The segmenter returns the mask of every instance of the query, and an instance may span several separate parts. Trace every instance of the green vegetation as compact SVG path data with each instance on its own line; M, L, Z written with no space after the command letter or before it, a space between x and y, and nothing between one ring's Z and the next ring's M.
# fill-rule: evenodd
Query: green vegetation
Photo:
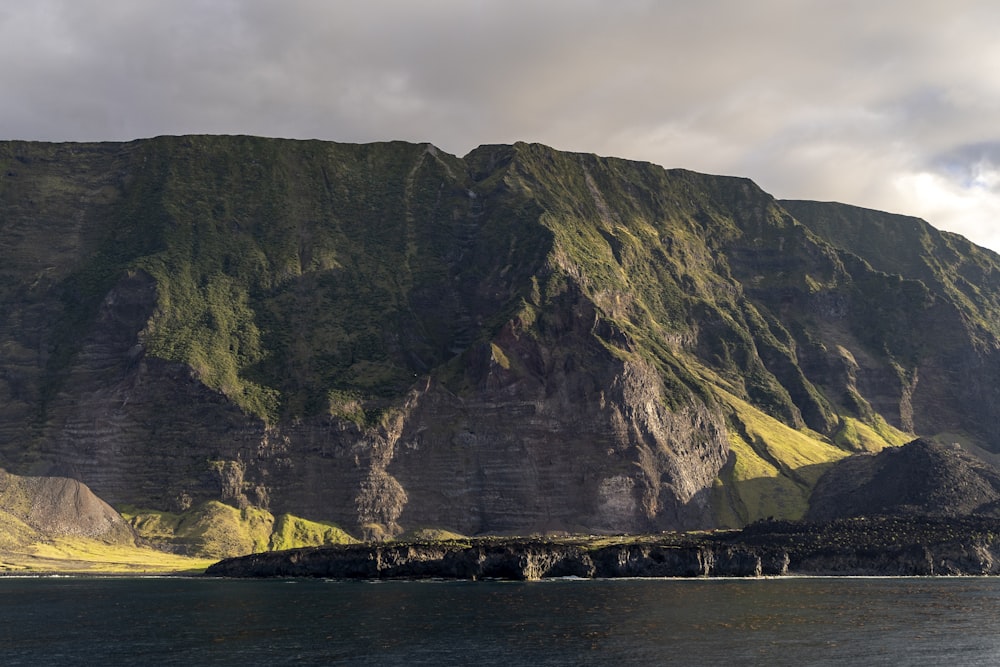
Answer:
M337 544L348 544L356 542L354 538L338 527L330 523L311 521L287 514L281 514L275 519L267 550L279 550L311 546L319 546Z
M857 255L878 271L920 282L933 293L945 298L965 314L977 339L988 331L995 336L1000 332L1000 276L996 273L997 258L995 254L976 246L957 234L939 231L920 219L840 204L799 201L786 201L781 204L811 229L833 245Z
M888 446L899 446L905 444L913 439L913 435L905 433L887 423L880 415L873 415L871 424L867 424L851 417L844 417L841 428L836 431L833 439L835 444L845 450L854 451L877 452Z
M710 405L723 404L730 415L732 462L720 475L715 492L718 524L736 527L763 517L800 518L806 510L812 487L827 466L854 451L875 451L913 438L874 412L838 414L837 402L801 370L797 351L817 345L810 316L795 304L806 295L826 295L851 282L834 250L822 244L749 182L647 168L633 163L555 152L540 146L517 144L505 179L539 202L545 212L538 220L553 232L555 264L583 289L598 311L594 332L618 359L641 358L659 370L667 388L667 402L693 395ZM544 332L547 312L569 282L556 273L544 284L533 280L531 298L543 313L525 319ZM884 344L891 329L896 328L891 368L901 368L896 359L911 359L913 348L898 320L887 320L879 330L865 329L865 340ZM905 284L864 273L872 288L895 291L877 296L881 303L909 303ZM747 193L741 208L726 210L721 206L736 188ZM751 255L718 252L750 239L757 247ZM772 243L785 249L781 255L774 254ZM689 342L693 327L698 339Z
M142 335L149 354L189 364L205 384L220 391L248 412L269 422L330 412L363 424L364 402L401 396L416 375L438 366L477 337L463 292L503 270L510 256L491 257L496 246L529 253L545 249L516 248L533 240L520 234L518 218L487 226L467 193L465 170L458 161L425 146L399 143L356 146L309 142L285 142L247 138L191 137L162 140L148 150L171 157L168 167L156 175L155 199L144 198L144 210L130 214L133 225L161 219L162 250L148 254L134 253L133 265L153 275L158 289L157 309ZM505 275L504 280L524 280L527 276Z
M141 539L150 544L169 551L180 550L193 556L216 559L243 554L311 546L352 543L357 540L332 523L312 521L286 514L275 516L265 510L251 507L240 509L215 501L211 501L182 513L177 513L123 506L118 509Z
M481 147L460 160L427 146L400 142L354 145L232 137L165 137L123 145L48 146L13 142L0 145L0 223L0 409L5 425L2 456L25 470L48 470L71 450L75 466L103 465L122 454L141 462L118 476L127 478L149 462L171 470L161 489L144 477L120 496L144 506L126 513L145 540L209 556L351 541L336 525L205 501L213 495L264 505L293 483L281 476L313 455L339 461L332 445L293 439L319 424L359 445L345 466L383 468L392 455L387 432L407 418L411 395L450 391L445 418L421 413L422 447L452 447L458 429L475 431L483 397L536 407L559 427L570 421L560 381L617 417L703 408L702 436L724 422L731 455L712 488L717 524L736 527L762 517L799 518L819 475L835 460L904 443L915 433L962 433L969 447L991 448L1000 404L991 388L1000 383L1000 258L916 220L832 204L777 202L750 182L523 144ZM615 450L630 467L647 458L680 456L664 436L657 451L635 423L608 426L626 442ZM644 373L641 399L610 396L636 368ZM150 293L116 310L113 303L130 281L147 284ZM36 539L13 519L1 538L16 546ZM173 372L176 387L143 394L144 380ZM190 489L196 507L174 515L148 506L179 506ZM556 461L598 445L596 440L554 450ZM347 528L390 537L385 524ZM653 485L663 482L652 463L642 469ZM257 453L252 442L262 425L268 429ZM198 426L219 419L212 438ZM11 496L3 507L21 507L24 499ZM232 494L217 493L224 476Z
M0 572L15 574L172 574L199 574L216 560L212 558L191 557L165 552L154 548L109 544L105 542L81 537L48 538L22 545L15 549L0 549Z
M870 425L848 416L831 440L815 432L794 430L733 396L723 392L722 398L732 409L730 437L732 464L723 469L713 489L714 506L717 513L717 524L721 527L736 528L761 519L799 520L805 515L813 487L829 465L856 451L878 452L886 447L903 445L913 439L912 435L891 427L878 415Z
M22 513L12 509L0 510L0 553L20 549L35 542L40 541L42 537L40 533L29 525L17 515ZM7 493L2 500L7 500Z
M108 531L102 538L76 534L82 530L69 522L70 512L89 512L87 494L78 494L75 499L80 504L75 507L60 507L57 499L46 494L46 487L55 486L48 483L52 478L26 478L0 472L0 529L0 573L70 573L125 574L182 572L191 573L202 571L213 561L204 557L189 557L136 544L127 531ZM64 527L31 525L35 518L57 515L65 510Z
M238 509L216 501L211 501L181 514L124 507L118 509L141 538L162 548L182 548L187 553L212 558L220 558L232 555L266 551L275 519L268 512L255 508Z
M801 519L807 509L809 495L818 478L829 464L845 457L849 453L828 443L818 434L799 431L788 427L734 396L724 393L720 396L732 409L730 437L732 464L724 468L714 490L718 524L724 527L735 528L760 519L769 517L793 520Z

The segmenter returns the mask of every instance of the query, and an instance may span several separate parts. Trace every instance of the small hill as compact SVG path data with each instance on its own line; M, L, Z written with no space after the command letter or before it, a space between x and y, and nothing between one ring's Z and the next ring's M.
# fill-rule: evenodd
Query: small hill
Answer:
M806 519L816 521L862 516L883 515L960 516L976 514L1000 515L1000 470L954 446L946 446L918 439L902 447L886 449L875 455L865 454L849 457L833 465L819 480L811 497Z
M0 545L11 546L36 540L41 537L84 537L98 540L111 544L135 545L135 535L124 519L109 505L98 497L84 484L76 480L62 477L23 477L0 471Z
M81 482L63 477L31 477L14 475L0 469L0 573L133 573L198 572L208 564L208 560L167 553L144 546L122 516Z
M18 476L0 469L0 572L35 573L109 573L198 572L217 558L264 550L336 544L354 540L335 526L307 520L287 514L276 516L254 508L239 509L213 501L176 515L124 507L120 513L97 495L86 485L74 479L52 476Z

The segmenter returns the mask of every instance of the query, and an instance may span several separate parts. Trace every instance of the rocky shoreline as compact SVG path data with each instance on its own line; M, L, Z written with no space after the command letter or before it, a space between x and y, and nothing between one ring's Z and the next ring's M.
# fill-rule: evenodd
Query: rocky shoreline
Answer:
M796 575L875 576L1000 575L1000 520L991 518L873 517L814 523L763 521L738 531L607 537L523 538L484 537L450 541L365 544L310 548L254 554L220 561L206 569L206 576L252 578L279 577L313 577L362 580L435 578L469 580L487 579L530 580L557 577L605 578L628 577L751 577Z

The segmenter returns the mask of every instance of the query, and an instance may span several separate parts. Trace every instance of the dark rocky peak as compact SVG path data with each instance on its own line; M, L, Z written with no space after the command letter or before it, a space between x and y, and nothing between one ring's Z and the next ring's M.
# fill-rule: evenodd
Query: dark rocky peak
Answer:
M837 463L820 478L812 494L807 519L816 521L859 516L883 515L960 516L976 514L996 515L1000 501L1000 470L954 445L937 444L923 439L917 439L902 447L886 449L877 454L856 455Z

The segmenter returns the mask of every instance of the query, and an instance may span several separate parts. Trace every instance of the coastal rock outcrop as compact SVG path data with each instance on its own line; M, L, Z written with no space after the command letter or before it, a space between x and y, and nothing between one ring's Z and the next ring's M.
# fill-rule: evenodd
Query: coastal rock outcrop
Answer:
M788 562L786 555L767 549L705 543L655 544L623 544L592 548L579 544L520 539L475 541L468 545L355 545L344 547L327 547L258 554L223 560L207 569L208 576L237 577L323 577L341 579L415 579L421 578L534 580L557 577L604 578L633 577L685 577L708 576L744 577L786 574Z
M565 538L560 540L486 538L462 541L410 544L371 544L289 550L226 559L207 568L206 575L225 577L321 577L339 579L418 579L422 578L534 580L555 577L609 578L630 577L751 577L792 575L879 576L1000 575L1000 520L986 517L872 517L813 523L769 521L755 523L742 530L699 534L683 533L612 538Z

